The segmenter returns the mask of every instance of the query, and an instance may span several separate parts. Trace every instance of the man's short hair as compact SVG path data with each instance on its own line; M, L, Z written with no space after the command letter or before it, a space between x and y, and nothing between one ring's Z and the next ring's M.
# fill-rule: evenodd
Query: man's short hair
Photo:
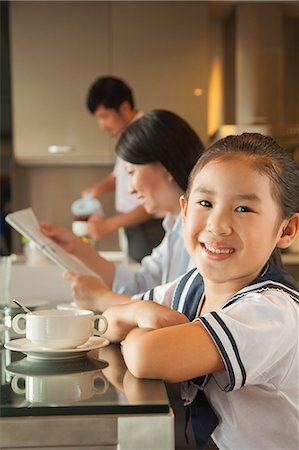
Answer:
M93 83L89 89L87 97L87 108L93 115L99 106L103 106L106 108L111 108L119 111L120 106L123 102L128 101L132 109L134 109L135 105L133 94L131 88L122 80L118 78L108 76L99 78Z

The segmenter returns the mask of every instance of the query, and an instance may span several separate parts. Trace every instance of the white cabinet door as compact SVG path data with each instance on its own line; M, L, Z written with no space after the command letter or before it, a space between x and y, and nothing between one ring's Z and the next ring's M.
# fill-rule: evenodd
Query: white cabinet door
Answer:
M155 108L162 108L171 110L177 113L187 120L199 134L204 142L206 141L207 131L207 97L208 75L208 19L207 2L122 2L111 2L112 34L113 48L111 66L113 73L129 81L134 90L138 106L145 111ZM193 91L197 88L203 90L202 96L195 96Z
M14 154L17 161L24 164L38 163L57 164L83 164L111 162L114 158L113 144L104 132L100 132L95 121L85 107L87 90L91 83L99 76L108 73L109 35L108 6L107 2L58 2L10 2L12 84ZM69 154L49 155L48 150L49 145L70 146L76 150Z
M188 121L205 141L207 126L207 76L208 72L207 33L208 22L206 2L56 2L10 2L13 118L14 154L17 161L23 164L102 164L114 162L114 140L109 139L106 133L100 131L85 106L87 90L93 80L99 76L113 74L126 80L134 90L137 106L145 111L155 108L164 108L176 112ZM75 151L68 154L49 155L48 147L52 145L75 147ZM203 94L197 97L193 94L196 88L203 89Z

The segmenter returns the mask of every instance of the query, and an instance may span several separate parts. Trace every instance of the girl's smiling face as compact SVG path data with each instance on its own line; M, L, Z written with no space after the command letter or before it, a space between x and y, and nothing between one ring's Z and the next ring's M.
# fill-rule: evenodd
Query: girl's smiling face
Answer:
M258 172L246 157L229 157L225 160L213 160L209 162L195 175L187 203L182 200L185 240L189 252L193 260L203 277L211 282L228 284L238 290L252 280L258 275L274 249L278 244L288 221L281 219L281 212L271 192L271 183L268 177Z

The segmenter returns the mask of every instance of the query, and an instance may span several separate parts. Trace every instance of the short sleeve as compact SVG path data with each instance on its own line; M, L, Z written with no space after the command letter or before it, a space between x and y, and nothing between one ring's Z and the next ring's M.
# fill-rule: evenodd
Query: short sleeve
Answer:
M200 321L213 340L216 345L225 365L225 372L215 373L214 377L221 389L227 391L238 389L247 384L258 384L267 382L271 378L278 383L280 378L285 372L285 367L282 367L282 361L286 359L287 353L291 359L295 357L298 328L298 304L290 298L287 293L271 290L265 293L250 293L219 311L209 313L196 319Z
M179 280L175 280L166 284L158 286L145 292L141 294L138 294L131 298L135 299L146 300L151 300L164 306L171 308L172 304L173 296L178 284Z

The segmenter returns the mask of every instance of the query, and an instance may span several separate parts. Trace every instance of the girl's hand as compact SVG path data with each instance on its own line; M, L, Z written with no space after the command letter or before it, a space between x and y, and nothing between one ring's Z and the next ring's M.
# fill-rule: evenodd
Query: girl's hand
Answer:
M111 342L119 342L123 341L131 330L136 329L153 329L162 328L189 322L188 318L183 314L160 305L151 301L143 301L130 299L129 297L123 296L118 296L124 298L125 304L119 304L107 309L104 314L108 321L109 326L105 335Z
M39 223L40 229L44 234L54 240L58 244L65 250L69 253L75 253L75 246L81 243L80 239L73 234L71 230L60 226L48 223L42 222Z
M142 301L135 305L136 313L136 323L139 328L146 328L157 329L190 322L189 321L188 318L183 314L177 311L161 305L155 302L151 301Z

